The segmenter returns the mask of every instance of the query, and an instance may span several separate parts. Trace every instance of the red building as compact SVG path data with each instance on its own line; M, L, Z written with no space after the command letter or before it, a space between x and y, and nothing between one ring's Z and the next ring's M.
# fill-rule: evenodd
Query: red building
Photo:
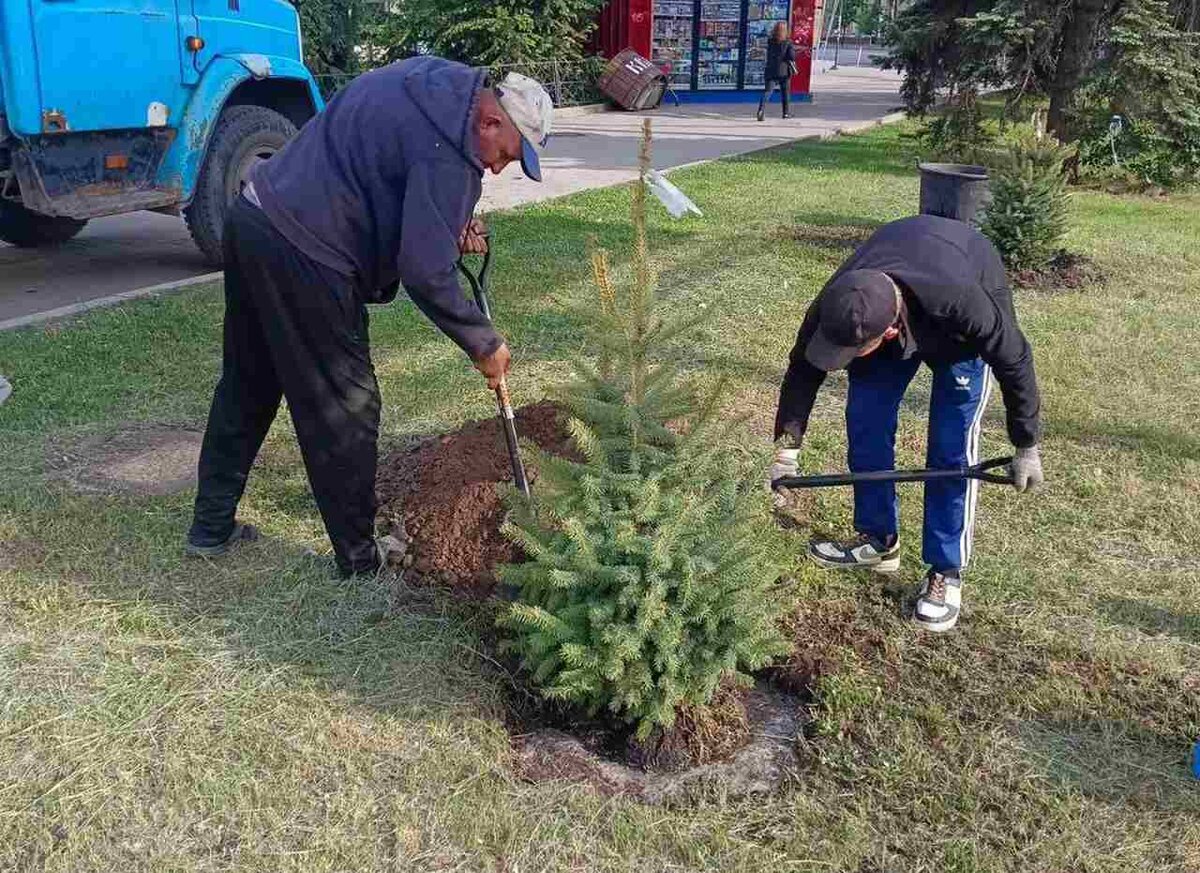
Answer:
M632 48L668 72L673 89L685 100L757 100L762 89L767 39L777 21L787 22L798 51L798 74L791 79L793 99L810 100L811 58L817 0L611 0L602 12L597 38L601 52L610 57L625 48Z

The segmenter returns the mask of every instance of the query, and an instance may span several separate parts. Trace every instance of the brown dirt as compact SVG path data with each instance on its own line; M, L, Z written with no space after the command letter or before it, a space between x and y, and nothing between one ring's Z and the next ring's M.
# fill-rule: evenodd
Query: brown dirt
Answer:
M587 784L604 796L625 796L650 804L685 802L715 791L727 799L778 792L792 777L800 765L795 743L802 730L803 710L800 699L765 685L736 695L746 737L736 749L730 748L724 758L676 769L652 771L611 758L600 746L595 735L584 732L543 729L514 737L515 763L518 775L531 782L562 780Z
M808 698L815 694L821 678L837 673L845 664L848 658L856 658L865 663L882 665L885 673L895 670L888 662L887 636L862 612L855 601L801 601L785 623L785 630L795 649L787 661L766 671L772 680L781 687Z
M779 226L774 235L780 239L794 241L810 246L849 253L867 240L878 227L853 224L828 225L805 223Z
M1044 268L1015 271L1012 276L1014 284L1022 289L1047 292L1074 290L1103 284L1107 276L1091 258L1063 250L1056 253Z
M495 485L512 481L510 462L498 418L466 423L462 429L397 450L382 460L376 482L381 516L412 539L409 552L413 562L406 581L446 585L474 597L487 597L495 587L494 566L520 560L519 550L499 532L505 511ZM516 429L520 438L558 455L575 456L557 406L544 402L516 410ZM536 482L536 470L528 470L532 482Z
M46 464L52 479L64 482L76 490L97 493L122 493L157 496L173 494L195 485L197 465L203 433L197 430L161 425L134 425L109 434L88 436L70 443L55 442L48 447Z

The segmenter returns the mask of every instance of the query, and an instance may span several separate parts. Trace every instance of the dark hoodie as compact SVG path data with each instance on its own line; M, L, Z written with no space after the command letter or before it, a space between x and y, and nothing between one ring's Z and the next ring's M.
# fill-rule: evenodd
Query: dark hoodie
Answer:
M456 272L460 236L481 194L483 168L475 153L472 118L487 73L438 58L417 58L374 70L355 79L278 154L254 168L251 178L261 206L274 227L298 249L325 266L352 278L366 302L385 303L395 298L399 282L421 310L469 355L476 358L492 353L503 342L477 307L462 295Z

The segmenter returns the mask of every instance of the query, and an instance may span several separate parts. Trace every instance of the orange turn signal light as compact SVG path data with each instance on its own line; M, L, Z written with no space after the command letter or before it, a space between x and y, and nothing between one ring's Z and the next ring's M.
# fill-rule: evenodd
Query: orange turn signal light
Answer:
M187 50L194 53L202 50L205 45L203 38L196 36L191 36L186 39L185 44Z

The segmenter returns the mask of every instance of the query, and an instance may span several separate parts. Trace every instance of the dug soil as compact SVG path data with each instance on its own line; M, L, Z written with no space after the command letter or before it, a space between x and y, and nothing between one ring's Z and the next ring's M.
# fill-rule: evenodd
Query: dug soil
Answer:
M1107 278L1105 272L1088 256L1061 250L1054 254L1043 268L1020 270L1013 272L1012 279L1017 287L1027 290L1052 293L1058 291L1072 291L1087 287L1102 285Z
M496 586L495 566L521 560L520 551L499 532L506 512L496 485L512 481L511 465L498 417L469 423L456 432L428 439L390 454L381 461L377 482L380 516L408 546L406 581L414 585L441 585L473 598L487 598ZM548 452L566 457L576 457L557 406L545 402L519 409L515 414L517 434ZM531 484L536 484L536 468L528 469Z
M636 743L628 727L584 718L580 713L550 707L526 687L516 666L494 652L487 658L510 673L514 690L508 719L518 772L532 781L567 778L587 782L602 793L627 795L649 802L661 802L716 788L727 796L777 791L796 768L795 739L805 718L800 682L762 683L755 689L723 688L705 711L682 711L673 730ZM403 585L442 588L469 600L484 601L497 592L496 566L524 560L520 550L499 532L506 512L497 486L513 479L500 421L493 418L466 424L461 429L398 449L382 459L376 484L381 516L402 548ZM518 409L515 422L518 436L558 456L577 458L560 409L549 402ZM525 456L532 489L537 487L537 469Z

